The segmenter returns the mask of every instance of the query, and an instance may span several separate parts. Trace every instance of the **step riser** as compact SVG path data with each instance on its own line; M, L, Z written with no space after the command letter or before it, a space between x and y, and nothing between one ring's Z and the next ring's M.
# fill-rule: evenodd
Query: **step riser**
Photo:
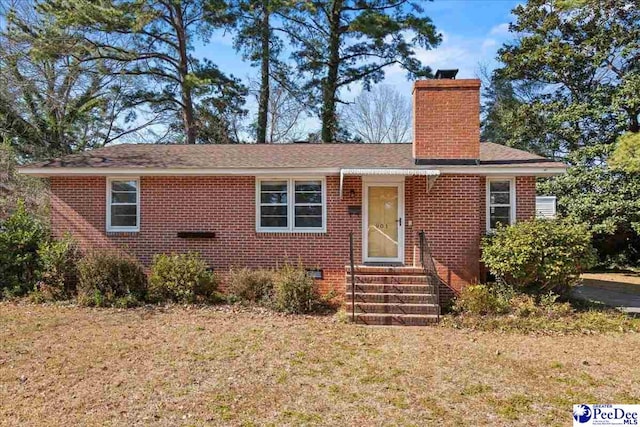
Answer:
M355 291L359 293L380 293L401 294L405 293L418 294L424 294L433 295L435 291L434 287L426 284L415 285L403 284L355 284ZM352 288L349 283L346 287L346 293L351 295Z
M370 275L364 276L360 275L356 275L355 280L356 283L378 283L401 284L418 284L427 283L427 276L405 276L407 275L400 276L396 276L390 275L386 276L376 275ZM351 276L346 276L346 282L349 283L351 282Z
M355 285L352 289L351 280L351 269L347 266L345 270L346 297L344 306L348 314L354 308L356 314L355 323L366 325L423 326L437 323L440 309L437 303L436 291L435 287L420 267L362 266L357 266L354 270ZM352 290L358 295L353 296L355 300L352 306Z
M437 323L437 317L429 318L425 318L405 316L382 317L370 316L360 316L356 315L355 323L359 324L368 325L405 326L425 326L432 325Z
M425 271L421 268L411 267L368 267L362 268L356 267L354 271L356 274L365 275L392 275L396 274L407 275L423 275ZM345 267L345 272L348 276L351 272L351 269L349 267Z
M363 304L363 305L356 304L355 309L356 313L395 314L418 314L427 315L431 314L435 315L439 312L436 307L426 306L397 305L390 304L390 305L375 306Z
M421 304L435 304L437 299L435 295L429 294L414 295L396 294L390 293L382 295L364 293L355 295L355 303L390 303ZM351 302L351 293L346 293L346 301L349 305Z

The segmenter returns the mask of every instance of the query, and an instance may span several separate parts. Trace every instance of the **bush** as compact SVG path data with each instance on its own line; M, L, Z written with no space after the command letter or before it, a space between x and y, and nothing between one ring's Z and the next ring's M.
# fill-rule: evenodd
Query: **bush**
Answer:
M308 313L316 310L321 301L315 291L313 279L308 275L306 270L301 265L295 266L290 264L286 264L275 272L273 291L271 299L271 304L275 310L294 314Z
M477 315L484 315L503 314L509 312L509 306L510 296L500 291L497 286L479 284L477 285L471 285L463 288L456 300L454 304L454 311L461 313L467 313Z
M231 269L229 277L228 293L239 300L253 302L259 302L267 300L270 296L273 289L275 271L266 269L255 269L243 268L241 269Z
M121 252L108 250L90 252L78 262L78 303L82 305L95 306L134 306L145 300L147 289L147 280L142 265L136 260Z
M551 318L556 318L569 315L574 311L570 304L558 302L560 296L551 292L540 295L533 295L517 292L508 286L496 283L488 284L471 285L463 288L454 303L454 311L459 314L465 314L475 316L492 316L510 314L517 317L536 317L545 316Z
M0 296L8 297L23 295L33 290L38 273L39 261L37 254L39 247L46 238L47 234L43 224L28 213L23 203L19 202L16 211L8 218L0 224Z
M491 272L501 281L521 291L539 294L551 291L563 295L578 281L580 272L594 262L594 253L591 243L591 236L586 226L573 224L559 220L548 220L534 219L506 227L499 227L494 234L483 239L482 250L482 260Z
M158 302L167 300L177 302L188 303L213 301L217 285L214 274L208 270L207 265L198 253L191 252L186 254L160 254L155 256L149 281L149 294L150 300Z
M75 297L78 278L77 264L80 259L80 252L75 242L70 237L66 237L60 240L54 240L41 243L37 253L40 263L39 279L36 287L40 297L45 300L56 300L67 299Z

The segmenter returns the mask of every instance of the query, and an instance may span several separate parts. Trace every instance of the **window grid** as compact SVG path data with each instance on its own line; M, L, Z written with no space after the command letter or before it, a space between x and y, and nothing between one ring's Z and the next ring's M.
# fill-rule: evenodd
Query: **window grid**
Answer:
M300 180L293 180L294 191L294 228L322 228L322 181L316 180L308 180L304 181ZM316 227L312 226L301 227L297 227L298 218L320 218L320 225ZM320 213L318 214L305 215L297 213L297 207L320 207ZM319 196L319 202L298 202L297 199L298 194L307 195L315 195ZM319 186L319 190L298 190L298 185Z
M489 231L494 230L498 220L501 219L506 219L506 225L512 225L514 218L514 189L515 191L513 179L491 179L487 181L487 203L488 207L487 218L487 228ZM491 190L492 184L507 184L507 190ZM494 200L498 199L500 195L506 195L507 197L508 203L503 203L495 202ZM507 210L506 214L496 215L496 208L506 208Z
M258 232L326 232L326 223L325 180L321 178L289 178L291 179L281 180L274 179L268 180L258 180L257 187L257 196L258 200L256 205L258 209L256 217ZM263 225L263 218L271 217L268 215L263 215L262 210L263 206L287 206L286 215L287 225L283 227ZM269 194L271 193L279 193L286 194L286 203L267 203L263 202L263 194ZM320 226L296 226L296 218L320 218ZM318 215L296 215L296 208L303 208L306 207L320 207L320 211ZM301 202L296 201L296 195L307 195L309 194L315 194L319 195L319 202ZM286 192L282 191L275 191L263 190L263 186L275 183L278 182L282 184L286 183ZM315 190L297 190L297 186L305 184L319 185L319 191Z
M260 227L275 229L287 229L289 224L288 212L289 192L289 182L282 180L275 180L271 181L260 181L260 189L258 197L260 197L259 205L260 207L260 216L259 214ZM283 206L287 208L285 211L285 215L267 215L263 214L263 207L272 207L274 206ZM270 226L262 224L262 218L285 218L286 225L283 227ZM262 194L277 194L284 195L285 202L263 202ZM272 185L272 186L283 185L284 183L284 190L263 190L263 186Z
M107 231L139 231L139 179L127 178L119 178L117 179L112 179L108 181ZM127 218L135 218L135 225L113 225L114 221L114 217ZM116 208L123 206L135 206L135 214L120 213L115 214ZM130 195L134 194L134 202L124 201L116 201L118 195ZM118 183L125 183L134 187L134 190L129 190L115 189ZM125 196L124 200L128 199Z

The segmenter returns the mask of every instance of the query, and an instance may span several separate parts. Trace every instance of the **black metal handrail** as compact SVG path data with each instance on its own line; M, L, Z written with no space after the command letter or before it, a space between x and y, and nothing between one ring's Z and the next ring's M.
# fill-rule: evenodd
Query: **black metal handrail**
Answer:
M352 302L351 300L352 310L352 321L355 322L355 276L354 253L354 234L352 230L349 235L350 245L350 266L351 288L351 296Z
M440 284L441 280L437 272L436 268L426 237L424 230L422 230L417 234L419 235L420 255L420 261L429 284L433 286L435 291L437 311L437 319L439 322L440 314Z

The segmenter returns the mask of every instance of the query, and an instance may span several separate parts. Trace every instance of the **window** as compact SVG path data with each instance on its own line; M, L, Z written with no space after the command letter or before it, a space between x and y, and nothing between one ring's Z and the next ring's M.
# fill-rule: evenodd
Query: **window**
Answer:
M109 179L107 182L107 231L139 231L139 179L135 178L119 178L117 179Z
M324 179L304 179L273 179L257 180L257 231L264 232L325 232L325 184Z
M288 228L288 181L261 181L260 200L261 204L260 211L260 228Z
M487 179L487 231L494 230L499 222L504 225L509 225L515 223L515 182L513 178L503 179Z

